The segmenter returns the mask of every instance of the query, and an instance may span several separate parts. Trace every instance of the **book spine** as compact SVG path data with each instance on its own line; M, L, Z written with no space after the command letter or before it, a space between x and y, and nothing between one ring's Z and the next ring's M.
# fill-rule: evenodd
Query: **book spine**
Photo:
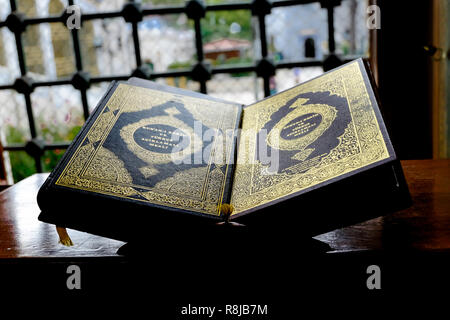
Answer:
M238 119L237 131L233 139L233 151L229 161L231 162L229 165L229 171L226 177L225 187L226 186L222 199L222 204L230 204L234 178L236 165L238 154L239 131L242 127L243 115L243 111L244 105L242 105L237 115Z

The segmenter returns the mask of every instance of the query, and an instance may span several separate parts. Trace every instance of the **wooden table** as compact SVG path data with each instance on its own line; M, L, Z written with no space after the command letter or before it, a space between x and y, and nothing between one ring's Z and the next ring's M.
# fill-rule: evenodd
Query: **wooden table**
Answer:
M337 230L319 236L316 238L328 243L334 250L341 251L370 250L424 250L428 251L435 250L444 251L450 249L450 160L410 160L401 162L412 198L414 204L407 209L345 228Z
M445 255L450 251L450 160L413 160L402 162L403 167L413 200L412 207L401 211L317 236L316 238L329 244L333 251L325 256L338 261L332 269L328 262L320 261L306 271L297 271L305 265L304 261L318 261L310 259L301 260L302 252L294 252L279 266L283 272L278 272L270 292L282 292L284 287L278 287L281 283L294 283L298 281L300 287L305 288L305 280L302 275L322 267L319 272L331 276L327 279L320 277L329 286L330 279L342 281L332 287L338 288L355 286L367 290L365 286L366 268L368 264L377 263L388 269L389 279L398 284L399 274L404 275L404 280L399 286L403 288L411 277L416 277L415 271L425 272L429 259L417 258L423 264L412 269L410 262L398 257L398 253L415 252ZM96 236L73 230L68 231L75 245L71 247L65 247L58 242L55 226L38 221L39 209L36 202L37 191L48 174L36 174L20 182L0 193L0 274L9 279L12 272L17 275L10 285L17 288L16 278L24 279L21 284L28 287L31 280L42 279L39 285L33 285L34 288L49 287L48 279L53 279L54 288L64 288L67 265L72 264L82 264L86 270L86 263L90 265L91 283L95 283L102 287L111 279L117 279L116 272L122 269L110 269L111 265L121 266L126 259L116 253L122 242ZM161 282L161 288L167 288L167 277L172 278L174 288L180 293L179 287L188 288L199 287L203 293L210 294L216 287L213 282L206 280L201 287L198 283L201 276L207 279L217 276L217 270L221 268L239 269L238 263L245 263L238 261L226 260L229 266L209 266L205 269L201 263L197 267L187 268L193 261L187 253L187 258L169 262L154 257L131 272L135 274L156 274ZM273 267L279 264L276 258L260 256L261 262L241 273L234 274L242 277L243 284L253 283L251 295L264 294L268 279L267 274L273 273ZM436 281L431 283L441 283L449 265L440 260L430 267L429 274L435 275ZM29 261L44 266L30 274ZM387 252L395 252L387 259L374 259L381 251L382 256ZM196 268L202 269L196 279L191 270ZM317 279L309 274L309 278L314 279L313 288L318 287ZM155 271L142 270L150 265L159 270ZM261 280L265 278L263 287L257 287ZM179 285L184 281L191 280L196 282ZM363 256L356 263L353 256ZM221 286L230 283L234 281L222 281ZM256 276L254 271L256 267L261 272ZM430 277L426 276L426 284L430 284ZM173 288L167 293L170 297L174 292ZM389 287L385 276L384 288ZM290 277L285 282L281 281L282 277ZM405 275L403 270L410 270L410 274ZM253 275L255 278L254 283L249 280ZM240 289L239 293L245 294L246 290ZM233 286L233 295L238 294ZM4 281L0 276L0 282L4 285ZM152 256L145 252L144 256ZM209 271L209 277L204 273ZM150 286L155 286L153 281Z
M412 207L389 215L317 236L316 238L329 244L335 252L346 252L350 251L390 249L450 250L450 160L409 160L402 163L413 200ZM117 256L116 251L124 243L73 230L68 230L75 245L71 247L66 247L59 244L54 226L38 221L39 209L36 202L37 191L46 178L48 174L35 174L0 193L0 258L41 257L112 257Z
M37 258L60 257L106 256L115 256L117 250L123 243L121 242L73 230L69 230L70 236L74 243L74 247L66 247L58 243L58 236L54 225L49 224L38 221L38 216L40 212L36 199L38 190L45 180L48 174L36 174L23 180L0 193L0 258L21 258L28 257Z

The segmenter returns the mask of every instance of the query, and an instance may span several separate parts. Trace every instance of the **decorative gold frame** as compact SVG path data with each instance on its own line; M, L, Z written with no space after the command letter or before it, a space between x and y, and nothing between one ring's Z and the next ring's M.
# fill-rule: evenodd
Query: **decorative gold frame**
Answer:
M187 96L176 95L171 93L133 86L125 84L119 84L115 91L100 113L91 127L71 157L67 165L57 180L55 184L61 186L129 199L214 215L218 215L226 183L229 161L224 168L212 165L212 156L207 165L182 171L167 179L158 183L153 187L131 184L132 179L124 174L125 169L122 162L110 152L106 152L102 146L117 121L122 113L145 110L169 101L181 101L184 105L193 115L195 119L213 128L224 131L236 128L239 106ZM140 123L143 119L123 130L121 135L130 150L141 157L150 156L145 160L150 165L143 168L149 175L158 174L152 168L152 163L159 163L168 159L158 159L150 155L141 153L135 149L135 143L127 138ZM121 172L120 176L107 174L102 170L98 170L93 175L91 168L96 162L98 167L103 165L115 168L113 172ZM161 118L156 122L179 126L179 120L169 115ZM228 144L226 148L220 148L224 153L225 159L230 159L233 149ZM215 152L214 144L210 152ZM149 123L156 123L154 118ZM230 139L227 144L233 143Z
M294 194L308 188L383 160L390 157L383 134L380 128L361 70L360 62L356 61L341 68L286 91L271 98L266 99L244 109L242 130L254 129L258 133L270 119L273 113L277 111L289 101L301 93L316 92L326 92L346 98L352 120L339 139L339 144L323 158L311 159L307 162L277 174L267 174L269 165L264 165L260 162L253 163L238 163L236 166L232 190L231 202L235 209L232 215L241 213ZM256 136L252 136L249 141L244 141L245 145L238 145L238 159L240 148L245 152L256 152ZM249 159L248 156L241 159Z

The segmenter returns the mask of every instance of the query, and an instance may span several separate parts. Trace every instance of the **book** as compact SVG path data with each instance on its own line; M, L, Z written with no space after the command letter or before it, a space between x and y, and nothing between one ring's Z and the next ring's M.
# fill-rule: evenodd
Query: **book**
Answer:
M206 95L131 77L127 82L113 82L56 167L39 190L40 221L127 241L144 229L157 232L190 228L198 230L222 223L240 223L256 230L291 230L312 235L377 216L408 206L410 199L406 183L380 111L370 71L361 58L311 80L247 106L214 98Z

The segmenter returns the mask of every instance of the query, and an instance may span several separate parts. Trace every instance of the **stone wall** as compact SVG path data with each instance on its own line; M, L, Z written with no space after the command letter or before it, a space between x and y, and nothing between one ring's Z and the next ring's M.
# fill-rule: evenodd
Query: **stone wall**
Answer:
M67 27L60 23L51 23L51 33L57 77L68 77L76 71L71 32ZM88 21L83 23L79 33L81 52L83 64L83 69L91 73L91 75L98 75L97 59L96 54L96 49L94 46L94 31L92 21ZM49 15L59 15L64 9L64 7L60 0L50 0L49 7Z
M29 71L34 73L43 74L45 73L45 69L43 61L43 54L40 41L40 34L39 25L31 25L33 26L28 26L26 30L23 34L22 39L24 50L25 56L25 60L28 70ZM35 0L18 0L17 4L19 11L24 13L28 17L36 17L36 4Z

